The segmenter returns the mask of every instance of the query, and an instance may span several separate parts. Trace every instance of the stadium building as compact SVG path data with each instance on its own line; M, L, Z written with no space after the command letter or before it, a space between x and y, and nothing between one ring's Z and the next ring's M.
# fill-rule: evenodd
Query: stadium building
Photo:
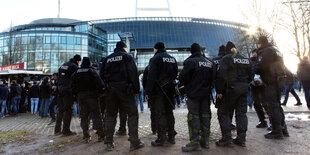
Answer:
M77 54L90 57L93 62L98 62L102 58L113 52L116 42L121 40L130 41L130 51L135 58L139 70L143 70L146 66L153 55L153 47L156 42L160 41L165 43L168 52L176 58L181 70L183 61L190 55L190 45L195 42L200 44L207 56L212 57L216 55L218 51L218 47L228 41L234 41L236 33L242 28L247 26L238 23L200 18L178 17L133 17L131 18L126 18L108 19L88 21L80 21L71 19L55 18L40 19L32 22L30 24L17 26L11 28L6 32L0 33L0 66L5 66L4 69L13 64L25 63L25 70L34 71L43 71L43 73L50 74L57 71L59 66ZM129 37L123 36L124 33L130 33Z

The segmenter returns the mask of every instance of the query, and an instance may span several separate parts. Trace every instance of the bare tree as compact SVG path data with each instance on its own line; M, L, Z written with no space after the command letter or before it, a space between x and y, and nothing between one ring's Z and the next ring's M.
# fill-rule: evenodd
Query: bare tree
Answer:
M295 47L292 52L291 50L290 52L298 57L300 61L301 61L304 56L310 56L310 46L309 48L310 42L310 30L309 32L310 26L310 22L309 24L310 17L310 13L309 9L310 5L310 1L300 0L291 0L281 3L289 10L289 14L286 15L290 18L290 22L285 22L281 25L285 28L293 35L295 43Z

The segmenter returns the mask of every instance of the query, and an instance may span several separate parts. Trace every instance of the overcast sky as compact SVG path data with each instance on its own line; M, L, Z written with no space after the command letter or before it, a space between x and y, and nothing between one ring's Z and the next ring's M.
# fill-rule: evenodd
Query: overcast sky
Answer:
M257 26L257 20L253 16L249 0L170 0L170 8L173 17L199 17L224 20L231 21L240 22L251 25ZM136 0L61 0L60 18L69 18L81 20L89 20L113 18L131 17L135 17ZM11 22L13 26L24 24L27 24L34 20L44 18L56 18L58 10L58 0L0 0L0 18L1 22L0 27L0 32L10 27ZM266 18L267 14L271 13L275 5L279 5L282 0L258 0L261 9L262 27L265 29L270 30L270 25ZM283 30L279 30L274 36L276 41L283 53L287 53L291 49L289 44L293 44L293 41L290 41L287 33L283 32ZM142 7L146 8L153 7L167 7L167 0L138 0L138 7ZM138 16L169 16L169 14L165 12L138 12ZM297 67L291 67L293 71ZM281 7L277 6L279 9L283 9ZM288 54L285 56L289 58ZM296 63L297 59L293 61Z

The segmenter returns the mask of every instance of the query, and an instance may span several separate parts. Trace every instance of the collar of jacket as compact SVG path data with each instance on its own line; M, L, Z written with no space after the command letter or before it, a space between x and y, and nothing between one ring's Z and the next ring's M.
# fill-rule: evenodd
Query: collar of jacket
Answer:
M155 54L155 55L159 53L163 53L167 51L165 50L158 50Z
M190 57L191 58L195 57L199 57L202 56L201 52L197 52L193 53Z
M116 48L115 47L114 52L127 52L122 48Z

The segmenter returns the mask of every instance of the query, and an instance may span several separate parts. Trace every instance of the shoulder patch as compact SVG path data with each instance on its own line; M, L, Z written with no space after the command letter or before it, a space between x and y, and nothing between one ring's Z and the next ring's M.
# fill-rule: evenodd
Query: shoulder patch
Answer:
M174 58L163 57L163 62L166 63L166 62L169 63L176 63Z
M233 61L234 59L234 63L243 64L250 64L249 60L248 59L234 58Z
M107 63L115 62L120 61L122 61L123 57L121 56L114 56L116 57L109 58L107 59Z

